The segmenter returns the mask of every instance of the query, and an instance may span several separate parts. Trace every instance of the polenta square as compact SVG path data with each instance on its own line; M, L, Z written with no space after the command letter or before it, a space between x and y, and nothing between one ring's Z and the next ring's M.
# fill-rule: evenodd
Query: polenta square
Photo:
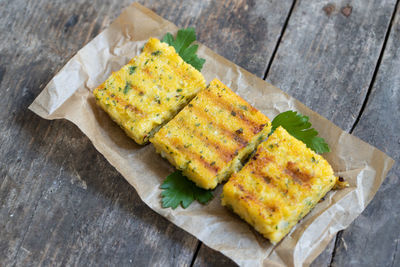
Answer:
M274 244L280 241L300 219L304 217L335 184L337 180L331 167L325 159L311 150L303 143L292 136L283 127L278 127L268 139L260 144L256 152L242 170L231 177L223 187L222 204L230 208Z
M144 144L162 125L173 117L180 110L202 89L206 86L204 76L193 67L182 60L173 47L154 38L150 38L140 55L135 57L126 65L118 71L113 73L104 83L94 90L94 95L98 103L125 132L139 144Z
M150 140L161 155L169 160L177 169L182 170L185 175L199 186L205 189L213 189L221 182L227 179L230 175L241 167L241 161L249 155L262 140L266 138L271 128L270 120L258 110L253 107L218 80L214 79L207 88L203 89L175 118L161 128L159 132Z

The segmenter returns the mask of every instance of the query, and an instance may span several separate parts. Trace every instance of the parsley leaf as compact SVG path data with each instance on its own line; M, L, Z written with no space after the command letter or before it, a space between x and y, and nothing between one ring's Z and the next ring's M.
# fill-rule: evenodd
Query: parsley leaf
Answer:
M171 207L173 209L177 208L178 205L181 204L183 208L187 208L194 200L196 200L203 204L205 204L214 197L213 196L210 190L202 189L196 186L193 182L189 180L183 175L181 171L176 171L167 176L167 177L161 186L163 190L161 194L162 198L162 207L165 208Z
M323 138L317 137L318 133L314 128L310 128L311 124L308 117L294 111L288 111L281 113L274 118L272 122L272 129L271 134L277 127L281 126L287 130L291 135L305 143L307 147L313 150L317 153L322 154L320 153L330 152L330 148Z
M198 44L191 45L196 39L196 33L194 28L190 27L188 28L179 30L175 40L171 33L167 33L163 38L162 41L174 47L176 51L184 61L191 65L198 70L201 71L206 59L200 58L196 55L198 48Z

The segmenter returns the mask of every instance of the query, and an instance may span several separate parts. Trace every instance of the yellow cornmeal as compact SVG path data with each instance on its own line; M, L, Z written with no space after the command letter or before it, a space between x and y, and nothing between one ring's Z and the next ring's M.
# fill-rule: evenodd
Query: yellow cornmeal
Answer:
M222 204L230 208L274 244L280 241L300 219L304 217L332 187L336 184L337 180L329 163L321 156L311 150L303 143L292 136L283 127L278 127L268 139L260 144L255 154L243 168L240 172L233 175L223 187Z
M161 126L172 118L181 109L202 89L206 86L204 78L200 72L182 60L173 47L154 38L150 38L140 55L133 58L129 63L113 74L93 92L97 102L124 131L139 144L144 144Z
M199 92L197 96L173 119L161 128L150 141L161 155L166 158L178 169L183 171L186 176L200 187L207 189L214 189L218 183L225 180L242 166L241 161L249 155L262 140L266 138L271 128L270 120L263 114L253 107L218 80L214 79L207 88Z

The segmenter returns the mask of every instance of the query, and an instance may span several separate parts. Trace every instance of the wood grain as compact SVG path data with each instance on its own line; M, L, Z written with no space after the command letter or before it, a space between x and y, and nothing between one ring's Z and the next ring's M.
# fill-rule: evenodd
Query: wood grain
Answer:
M315 111L332 121L346 131L350 130L359 113L370 84L395 4L397 0L327 0L321 1L303 0L297 2L267 77L267 80L299 100Z
M333 266L400 266L400 200L400 168L399 164L400 156L400 122L399 118L400 110L400 32L400 8L398 8L397 13L377 76L365 109L353 133L369 143L377 147L391 156L396 162L377 194L365 211L354 221L350 227L344 230L338 241L338 246L333 261Z
M0 235L0 252L1 264L6 266L43 265L130 265L186 266L190 265L198 243L196 239L170 223L143 204L131 186L106 161L93 147L88 139L71 123L64 121L44 121L26 109L55 73L85 44L111 23L130 1L94 1L80 0L72 2L39 0L35 1L10 0L0 2L0 102L5 112L0 113ZM200 40L242 66L262 76L277 41L291 1L228 1L224 2L202 1L186 1L182 3L171 1L139 1L181 27L189 25L196 26Z

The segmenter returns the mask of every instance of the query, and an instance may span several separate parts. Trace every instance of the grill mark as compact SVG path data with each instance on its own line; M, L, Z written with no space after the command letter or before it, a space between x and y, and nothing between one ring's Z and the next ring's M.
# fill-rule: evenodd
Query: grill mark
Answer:
M251 168L251 173L254 177L258 177L260 181L267 185L271 187L277 187L276 183L275 183L273 178L263 171L262 168L266 165L274 162L274 158L272 156L266 155L260 156L261 148L260 148L249 163L249 168Z
M128 108L132 111L137 114L144 115L146 114L141 110L134 106L130 104L125 100L119 97L112 93L107 92L107 95L112 98L113 98L118 102L116 103L120 103L126 108L124 109L128 109Z
M257 198L254 194L245 189L244 189L242 185L235 181L234 183L233 181L233 186L237 188L242 192L243 192L244 196L239 197L244 201L248 202L249 200L254 202L260 206L266 208L269 212L273 213L277 211L279 208L278 209L275 205L271 205L264 203Z
M131 83L131 89L136 90L134 91L138 92L139 95L142 96L144 95L144 93L140 88L135 85L132 85Z
M247 140L240 136L236 133L228 129L223 125L219 123L213 123L213 124L218 130L224 132L221 134L225 136L225 137L229 137L232 141L233 140L238 144L239 144L236 150L238 150L246 146L247 146L248 142ZM213 119L210 115L205 112L195 104L190 107L193 112L199 117L203 117L206 121L213 121Z
M178 150L184 154L188 156L188 158L193 159L191 160L196 160L202 163L204 167L205 167L211 171L215 174L217 174L220 169L219 167L214 164L210 163L206 160L199 154L189 150L189 149L184 147L184 145L181 141L181 140L175 137L169 139L167 139L171 141L170 144L170 145L175 147Z
M140 88L135 85L130 84L130 88L139 93L138 94L138 95L143 96L144 94L144 93Z
M297 167L296 163L289 161L286 166L285 171L285 173L292 177L294 181L300 184L301 185L304 183L308 183L312 177L311 175L300 171L301 170Z
M153 78L152 72L150 71L148 67L144 67L146 68L143 68L143 72L144 72L151 78Z
M265 123L261 124L252 120L246 116L242 109L234 108L232 104L226 101L224 98L220 97L215 97L211 91L210 89L203 91L205 95L209 99L215 104L219 106L228 111L232 114L233 113L237 114L239 116L234 116L238 118L248 126L254 134L258 133L263 129L266 124ZM236 97L237 97L246 103L246 105L250 111L254 112L259 110L257 110L240 97L240 96L236 95ZM229 88L225 87L226 88L230 90Z
M180 121L180 122L183 127L191 132L193 135L195 137L205 144L205 146L210 147L212 148L217 155L222 156L224 161L227 163L231 161L234 158L236 149L235 148L231 150L228 149L224 147L222 143L219 143L211 140L206 136L205 135L201 136L201 131L196 131L196 129L193 129L189 127L185 120Z

